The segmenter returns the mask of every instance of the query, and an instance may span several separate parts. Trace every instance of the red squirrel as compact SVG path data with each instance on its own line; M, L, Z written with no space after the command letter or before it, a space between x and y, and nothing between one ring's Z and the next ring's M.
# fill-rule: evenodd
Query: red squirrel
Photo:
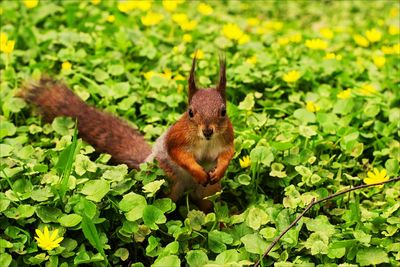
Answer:
M220 66L219 81L216 88L198 89L195 80L196 57L194 56L188 82L188 110L164 134L157 139L152 149L140 133L119 118L89 106L63 84L43 76L38 83L24 86L21 95L26 101L37 106L44 119L50 121L59 116L68 116L78 120L78 135L84 140L94 146L97 151L110 154L116 163L123 163L132 168L138 169L140 164L155 159L170 179L171 185L168 196L175 202L187 192L201 210L208 211L212 208L212 203L202 198L215 194L222 188L220 182L234 154L234 139L233 128L226 111L226 64L224 59L220 57Z

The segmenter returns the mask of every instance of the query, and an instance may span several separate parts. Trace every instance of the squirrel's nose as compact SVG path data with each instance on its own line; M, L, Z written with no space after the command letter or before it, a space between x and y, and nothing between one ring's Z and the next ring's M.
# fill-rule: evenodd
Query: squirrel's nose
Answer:
M211 128L205 128L207 129L203 129L203 134L206 139L210 139L213 133L213 129Z

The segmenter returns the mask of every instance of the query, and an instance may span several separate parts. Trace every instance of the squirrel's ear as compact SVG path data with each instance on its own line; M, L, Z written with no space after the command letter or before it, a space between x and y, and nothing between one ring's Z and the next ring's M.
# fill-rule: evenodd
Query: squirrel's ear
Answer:
M221 54L219 57L220 68L219 75L219 79L218 84L216 88L223 98L225 100L226 82L226 62L225 55Z
M197 91L198 90L195 81L195 72L196 60L196 56L197 52L195 52L195 54L193 58L191 70L189 76L188 83L189 93L188 91L189 99L189 104L193 96Z

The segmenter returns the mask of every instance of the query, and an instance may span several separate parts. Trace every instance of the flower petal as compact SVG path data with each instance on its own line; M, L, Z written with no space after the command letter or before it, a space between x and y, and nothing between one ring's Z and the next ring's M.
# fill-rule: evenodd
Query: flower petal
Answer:
M47 226L45 226L44 231L44 238L48 239L50 235L49 236L49 231Z
M58 243L60 243L63 239L63 237L60 237L58 238L52 242L58 245Z
M58 231L60 230L56 229L53 231L52 232L50 239L51 240L57 239L56 238L58 234Z
M39 238L40 239L44 239L44 235L42 231L38 229L35 230L35 231L37 235Z

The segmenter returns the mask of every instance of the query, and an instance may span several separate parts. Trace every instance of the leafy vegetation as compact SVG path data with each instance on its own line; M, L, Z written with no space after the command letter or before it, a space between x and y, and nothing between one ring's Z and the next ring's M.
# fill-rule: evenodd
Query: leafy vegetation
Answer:
M350 186L376 182L399 175L400 146L399 139L400 104L399 71L399 3L395 1L253 2L226 1L205 3L194 1L61 1L28 0L24 1L1 1L0 6L1 23L0 162L0 261L3 266L20 266L40 264L46 266L70 266L89 263L98 266L238 266L251 265L258 260L272 240L290 224L313 197L321 198ZM58 118L50 124L45 123L16 95L23 83L47 74L65 81L75 93L90 104L130 120L151 143L186 110L186 76L190 68L192 52L198 49L198 81L204 87L211 87L217 79L219 50L223 50L227 58L228 112L234 125L236 153L223 181L223 192L213 197L214 212L207 214L200 212L186 199L176 204L157 193L167 187L167 177L153 164L145 164L138 173L122 165L108 165L110 157L96 152L74 134L75 122L68 118ZM315 207L288 232L263 262L262 266L339 266L397 265L400 259L400 182L353 192Z

